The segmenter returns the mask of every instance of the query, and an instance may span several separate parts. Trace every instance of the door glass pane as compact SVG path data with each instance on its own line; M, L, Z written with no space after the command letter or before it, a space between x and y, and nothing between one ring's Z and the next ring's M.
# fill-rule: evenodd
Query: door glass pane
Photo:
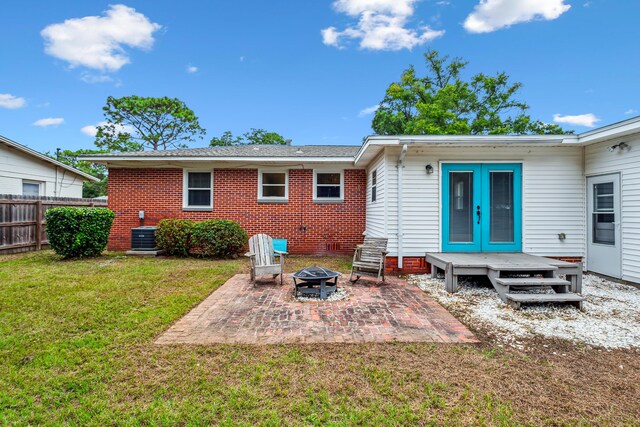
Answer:
M614 182L598 183L593 185L593 195L594 211L592 214L592 229L593 243L607 245L615 245L615 223L614 200Z
M456 243L468 243L473 242L473 233L474 209L472 197L473 193L473 172L450 172L449 205L449 242Z
M600 212L612 212L614 208L614 182L607 182L605 183L594 184L594 203L595 211Z
M490 242L514 242L514 200L513 177L513 171L490 171Z
M593 213L593 243L608 245L615 245L615 216L613 213L605 214Z

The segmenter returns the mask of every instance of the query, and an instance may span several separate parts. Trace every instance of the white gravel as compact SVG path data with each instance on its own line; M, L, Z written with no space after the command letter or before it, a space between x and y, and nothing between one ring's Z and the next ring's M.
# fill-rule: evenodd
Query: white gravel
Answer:
M297 296L294 297L297 301L302 302L331 302L344 300L349 298L349 295L345 289L340 286L337 290L330 295L324 300L318 299L320 298L315 296L311 297Z
M451 295L445 291L443 279L432 279L429 275L409 276L409 281L417 285L463 321L469 325L479 325L503 344L519 348L525 347L524 341L535 336L564 339L589 345L611 349L618 348L640 348L640 289L612 282L593 275L584 275L583 282L584 311L581 311L574 307L547 304L543 305L525 305L519 310L515 310L502 302L488 281L484 285L470 277L460 281L461 287L457 293Z

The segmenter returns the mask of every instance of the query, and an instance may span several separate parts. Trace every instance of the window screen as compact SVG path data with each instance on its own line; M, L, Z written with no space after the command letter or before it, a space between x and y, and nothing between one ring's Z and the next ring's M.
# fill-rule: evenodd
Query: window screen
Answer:
M261 191L260 196L266 198L286 198L287 174L284 172L263 172L261 175Z
M210 207L212 204L212 195L211 172L188 172L187 177L187 193L188 191L187 204L190 207Z
M338 199L342 197L341 182L341 173L317 173L316 178L316 198L321 199L325 198Z

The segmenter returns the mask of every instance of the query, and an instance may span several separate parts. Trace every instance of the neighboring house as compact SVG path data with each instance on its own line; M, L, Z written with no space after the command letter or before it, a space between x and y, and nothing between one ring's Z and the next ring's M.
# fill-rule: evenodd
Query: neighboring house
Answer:
M522 252L583 262L588 270L640 283L640 117L577 135L506 136L370 136L361 147L329 146L242 146L116 154L85 157L109 167L109 207L117 213L110 241L110 249L129 249L131 228L140 224L139 211L145 211L145 225L154 224L162 218L228 218L238 221L250 234L261 232L289 240L289 252L319 254L348 252L367 235L389 238L388 271L425 272L424 252L493 251Z
M83 181L100 181L97 178L71 167L4 137L0 136L0 194L6 194L32 196L48 196L82 198Z

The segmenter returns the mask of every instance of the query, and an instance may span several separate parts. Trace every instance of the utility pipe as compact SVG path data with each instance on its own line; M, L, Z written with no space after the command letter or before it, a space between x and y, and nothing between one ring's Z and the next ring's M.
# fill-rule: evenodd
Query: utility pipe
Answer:
M403 263L403 214L402 210L403 204L403 195L402 191L404 160L408 150L408 145L404 144L397 163L397 208L397 243L398 269L402 269Z

